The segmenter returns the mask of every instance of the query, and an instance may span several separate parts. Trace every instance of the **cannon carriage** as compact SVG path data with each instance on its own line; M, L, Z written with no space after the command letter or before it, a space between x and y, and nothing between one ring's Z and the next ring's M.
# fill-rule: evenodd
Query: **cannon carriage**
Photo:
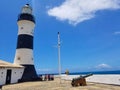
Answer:
M73 78L72 83L71 81L71 85L74 87L75 86L86 86L87 85L86 82L86 78L93 75L94 74L86 74L88 75L77 77L78 78Z

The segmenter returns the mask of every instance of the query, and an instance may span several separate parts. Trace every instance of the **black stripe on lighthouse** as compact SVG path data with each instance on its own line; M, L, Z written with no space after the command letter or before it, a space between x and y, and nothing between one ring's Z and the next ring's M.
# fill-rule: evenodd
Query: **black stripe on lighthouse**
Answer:
M36 73L34 65L21 65L25 67L25 69L22 77L19 82L32 81L39 80L37 73Z
M33 15L25 13L23 13L18 16L18 21L23 20L27 20L31 21L35 23L35 19Z
M18 36L17 45L17 49L24 48L33 49L33 36L24 34Z

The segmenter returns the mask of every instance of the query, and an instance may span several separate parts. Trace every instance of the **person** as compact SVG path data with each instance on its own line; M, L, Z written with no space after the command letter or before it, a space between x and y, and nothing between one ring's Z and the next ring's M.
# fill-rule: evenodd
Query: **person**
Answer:
M48 81L50 81L51 80L50 75L49 73L48 75Z
M48 80L48 75L46 74L44 78L45 81Z
M69 70L66 70L65 73L67 75L69 75Z
M54 80L54 75L52 75L54 74L50 75L50 79L53 80Z
M41 74L40 77L40 81L44 80L43 79Z

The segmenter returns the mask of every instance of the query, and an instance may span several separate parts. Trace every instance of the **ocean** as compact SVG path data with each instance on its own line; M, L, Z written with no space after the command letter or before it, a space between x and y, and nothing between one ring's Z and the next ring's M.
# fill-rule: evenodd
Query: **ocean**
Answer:
M94 74L120 74L120 70L115 70L117 71L97 71L85 72L74 72L68 74L70 75L74 75L87 74L91 73Z
M90 73L95 74L118 74L116 75L120 74L120 70L115 70L113 71L97 71L85 72L70 72L69 75L81 75L92 74ZM44 73L40 73L37 75L44 75L49 74L58 75L58 73L46 73L42 74ZM63 73L61 74L66 74L64 73Z

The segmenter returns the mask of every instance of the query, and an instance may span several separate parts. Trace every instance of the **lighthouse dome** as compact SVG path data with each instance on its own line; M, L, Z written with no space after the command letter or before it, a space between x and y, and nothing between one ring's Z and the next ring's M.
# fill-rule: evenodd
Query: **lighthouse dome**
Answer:
M32 14L32 9L29 4L25 4L27 5L23 6L22 11L22 13Z
M28 20L33 22L34 23L35 23L35 19L33 15L32 14L32 7L28 4L27 4L23 6L22 9L21 13L18 15L18 21L23 20Z

